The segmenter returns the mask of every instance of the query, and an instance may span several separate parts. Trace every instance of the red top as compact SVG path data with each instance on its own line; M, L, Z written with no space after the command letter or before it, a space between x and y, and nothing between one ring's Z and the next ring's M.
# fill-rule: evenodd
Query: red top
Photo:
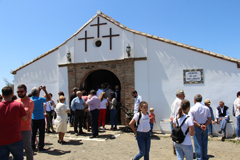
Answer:
M0 102L0 146L6 145L8 144L12 144L21 140L22 140L21 131L21 122L20 118L26 115L28 115L20 102L10 101L2 101L4 102Z
M21 120L21 131L27 131L31 130L31 122L32 118L31 118L34 107L34 103L33 100L28 97L23 98L25 99L20 99L20 98L14 101L21 102L23 103L24 110L29 112L28 116L27 121L25 121Z
M154 123L155 121L155 114L153 113L154 114L149 113L149 115L150 123ZM151 118L152 117L154 118Z

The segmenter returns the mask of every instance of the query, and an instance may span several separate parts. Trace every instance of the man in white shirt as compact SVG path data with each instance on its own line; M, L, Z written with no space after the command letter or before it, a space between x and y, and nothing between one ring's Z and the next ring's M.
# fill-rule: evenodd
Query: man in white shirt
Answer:
M234 108L235 116L237 119L237 123L236 132L237 140L240 141L240 91L238 92L237 93L237 97L238 97L234 102Z
M103 91L104 93L104 88L106 87L104 83L102 83L101 86L102 87L98 89L96 93L96 94L98 98Z
M134 113L135 115L138 111L140 102L144 101L143 100L141 96L139 95L138 94L136 90L134 90L133 92L132 90L132 95L135 99L134 109Z
M173 128L173 122L172 124L174 117L175 119L178 113L178 111L181 105L182 100L184 100L185 96L184 91L181 89L180 89L176 91L176 98L172 104L171 109L170 117L171 123L170 121L171 125L171 131Z
M207 152L208 150L207 145L208 147L208 131L207 126L210 124L211 120L211 113L209 108L203 104L201 103L202 99L202 95L198 94L194 96L194 101L195 105L191 108L189 112L189 116L190 116L193 118L194 122L195 135L193 136L195 152L196 158L200 160L208 160Z
M223 136L221 140L224 141L226 137L226 125L229 120L229 107L225 106L223 101L221 101L220 100L219 105L216 110L216 117L218 125L220 122L221 124L221 130L217 132L220 134L222 134L223 131Z
M174 117L175 119L178 113L178 111L181 105L182 100L184 100L185 96L184 91L181 89L180 89L176 91L176 98L172 104L171 109L170 118L171 122L170 120L171 130L172 132L173 127L173 123ZM177 155L176 154L176 151L173 143L173 154Z

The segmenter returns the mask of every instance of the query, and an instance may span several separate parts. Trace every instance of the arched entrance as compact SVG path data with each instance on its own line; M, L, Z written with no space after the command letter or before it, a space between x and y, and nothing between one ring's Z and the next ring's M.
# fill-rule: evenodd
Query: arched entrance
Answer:
M101 70L97 70L93 71L87 75L86 76L85 81L84 79L82 83L80 83L80 88L81 90L85 90L87 93L91 90L93 89L97 91L101 84L111 85L112 86L112 90L115 90L115 86L118 85L120 88L121 90L121 84L117 76L112 72L108 70L100 69ZM121 124L121 111L119 107L118 108L117 116L118 122L118 124ZM110 123L110 114L109 110L107 110L106 121L106 123ZM119 98L120 100L120 97Z
M86 90L88 92L92 89L93 89L97 90L102 83L106 84L106 83L111 85L114 91L114 87L117 85L121 86L120 82L116 75L110 71L102 69L101 70L97 70L90 73L86 78L83 83L82 82L80 88Z

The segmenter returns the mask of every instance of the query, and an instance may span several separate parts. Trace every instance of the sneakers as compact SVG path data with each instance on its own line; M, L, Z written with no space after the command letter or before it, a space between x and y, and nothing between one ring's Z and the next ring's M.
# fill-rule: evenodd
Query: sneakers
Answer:
M211 137L209 138L213 138L213 135L212 134L208 135Z
M103 130L106 130L105 126L104 128L103 126Z

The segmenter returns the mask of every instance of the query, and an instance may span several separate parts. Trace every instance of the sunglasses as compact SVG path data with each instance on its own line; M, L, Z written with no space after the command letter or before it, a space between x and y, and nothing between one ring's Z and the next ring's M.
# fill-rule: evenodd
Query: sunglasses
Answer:
M22 94L26 91L17 91L18 95L20 92Z

